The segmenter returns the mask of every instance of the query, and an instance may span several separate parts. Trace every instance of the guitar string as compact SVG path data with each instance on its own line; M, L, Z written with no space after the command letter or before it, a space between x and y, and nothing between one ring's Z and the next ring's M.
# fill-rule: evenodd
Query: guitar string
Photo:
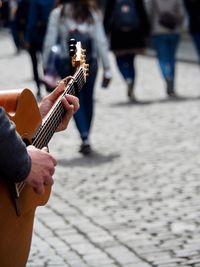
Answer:
M62 118L64 109L62 105L60 105L61 103L61 98L60 101L57 104L52 111L52 112L57 110L55 109L58 109L56 114L55 117L54 119L53 117L53 123L58 122L58 119ZM80 74L78 72L77 77L74 77L74 79L78 84L80 89L84 84L83 74L81 78L81 71ZM62 98L64 95L69 94L75 94L75 89L73 84L70 84L69 90L66 90L67 88L65 90L62 96L60 97ZM17 183L17 189L19 194L23 189L25 185L25 182L19 182L21 183ZM48 137L49 132L48 132L44 135L47 135ZM38 145L40 144L42 140L41 139ZM43 140L44 138L46 136L43 136ZM50 130L50 134L52 133ZM73 75L76 76L76 75L77 74ZM82 71L83 73L83 68ZM34 142L33 143L34 145Z
M58 119L60 120L64 114L65 111L63 105L62 107L61 99L54 108L52 112L52 114L48 119L42 126L40 131L44 130L43 134L39 133L41 134L37 140L34 142L38 145L44 145L40 142L44 142L44 138L45 139L52 134L52 132L53 131L54 132L57 127L56 126L56 122L59 122ZM73 87L74 87L72 83L71 86L67 91L65 91L63 95L64 95L67 93L72 93L74 89ZM79 75L76 81L79 85L80 87L82 79ZM53 129L52 126L55 126ZM51 132L50 130L51 128L52 130Z
M53 130L53 134L56 129L59 123L61 118L64 116L65 112L65 111L64 107L60 104L53 114L53 116L49 117L49 121L51 122L49 125L49 126L51 130L50 132L48 128L46 129L48 130L47 133L51 136ZM67 93L71 93L72 90L73 94L75 94L74 86L73 86L71 91L70 90L65 92L65 94ZM77 82L78 82L79 87L80 87L81 81L82 80L78 78ZM52 123L53 125L55 127L52 127Z
M59 124L61 118L62 118L65 113L65 109L64 109L63 105L59 105L58 109L57 110L53 115L51 119L50 117L49 119L53 125L55 125L54 129L50 123L49 128L51 125L51 128L53 131L54 132L56 128L56 120ZM84 85L82 77L78 77L77 81L76 81L78 85L79 89L80 88ZM71 94L72 91L73 96L74 94L75 96L75 87L74 84L71 91L70 90L65 92L64 95L67 93ZM52 134L51 130L50 132L50 136Z
M54 109L54 113L52 112L56 117L57 113L59 116L59 112L62 112L62 108L63 106L61 104L61 100ZM75 94L74 87L74 86L72 83L67 91L66 89L62 96L66 95L67 93L71 94ZM81 80L80 73L79 76L74 80L79 83L79 87L80 86L80 82ZM58 109L57 111L55 110ZM52 118L51 119L52 121Z
M52 119L55 125L55 120L57 116L61 116L63 112L62 108L63 106L61 105L61 101L59 101L52 111L53 117L51 116L49 117L52 122ZM42 142L44 138L44 136L42 135L40 135L40 139L37 139L37 135L36 136L35 143L36 145L40 145L40 142ZM66 94L64 93L70 93L68 94L74 93L73 90L73 84L68 88L69 89L65 91L61 97L64 95ZM51 125L51 124L48 126L49 120L48 120L41 126L41 130L37 132L39 133L38 134L40 134L40 131L44 129L45 131L46 127L46 123L48 127L52 126ZM79 76L78 78L78 83L79 81Z

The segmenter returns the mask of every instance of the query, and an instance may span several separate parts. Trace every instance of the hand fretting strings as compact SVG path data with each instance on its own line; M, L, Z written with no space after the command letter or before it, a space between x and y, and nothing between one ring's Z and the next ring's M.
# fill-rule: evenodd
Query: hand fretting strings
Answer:
M40 149L47 145L53 135L66 112L66 111L62 104L62 97L66 95L67 94L75 95L76 89L76 84L79 90L82 88L85 82L84 77L84 71L82 67L80 67L74 75L72 81L70 81L62 95L59 98L59 100L49 113L48 117L38 130L36 134L35 138L32 144L36 147ZM23 189L25 185L25 182L21 182L16 184L16 189L19 195Z
M50 112L48 117L43 124L39 129L36 134L33 144L36 147L41 149L42 147L47 146L48 143L53 135L66 112L66 111L62 104L62 97L66 95L66 94L70 94L75 95L76 85L80 91L80 89L81 89L84 84L84 75L83 70L81 67L75 74L72 81L67 86L67 87L64 92L61 96L57 104L53 108Z
M83 86L85 82L86 71L87 69L85 63L84 67L80 66L79 67L76 72L73 76L73 80L69 82L63 93L58 99L58 100L47 115L46 119L44 121L38 130L33 141L32 145L40 149L47 145L57 128L60 123L66 112L66 111L62 104L62 99L66 94L70 94L75 95L77 89L79 91ZM15 185L16 195L19 196L25 185L25 182L21 182L19 183L15 183ZM80 51L81 46L78 41L77 46Z
M62 95L60 96L59 100L49 113L49 115L45 122L41 125L37 132L34 140L32 144L36 147L41 149L42 148L47 145L53 135L66 112L62 104L62 97L66 95L67 94L75 95L76 91L76 84L79 90L82 88L85 82L84 75L84 71L82 67L80 67L74 75L73 78L72 82L70 81ZM25 182L22 182L15 184L18 196L23 189L25 185Z
M66 112L62 104L62 97L66 95L67 94L75 95L76 88L75 85L76 84L79 90L82 88L85 82L84 77L84 71L82 67L81 66L75 74L74 74L72 82L70 81L62 95L60 96L59 100L49 113L49 114L46 120L37 131L35 138L32 144L36 147L41 149L42 148L47 145L53 135ZM19 195L21 191L22 191L25 185L24 181L16 184L16 189Z

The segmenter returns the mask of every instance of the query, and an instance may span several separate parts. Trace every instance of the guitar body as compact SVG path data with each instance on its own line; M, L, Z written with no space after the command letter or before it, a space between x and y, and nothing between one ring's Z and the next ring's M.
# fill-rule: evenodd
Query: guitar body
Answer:
M51 188L47 187L44 195L40 196L35 193L32 188L27 185L24 187L19 197L19 205L20 213L19 217L16 213L16 210L11 197L9 189L7 185L1 181L0 186L0 226L1 230L0 255L0 266L5 267L25 267L26 265L30 249L32 236L34 218L35 214L36 207L41 205L45 205L49 198Z
M6 183L7 182L0 178L0 225L1 233L0 240L1 238L0 247L0 266L5 267L25 267L27 261L30 249L33 227L35 212L37 206L45 205L49 198L51 190L50 186L46 186L45 194L40 196L33 191L32 187L25 184L19 195L18 202L20 214L17 214L16 208L10 190L10 185ZM31 91L27 89L20 91L0 91L0 106L3 106L11 120L16 124L16 128L21 137L27 144L31 144L34 136L42 121L41 118L37 103Z
M15 123L17 132L19 133L22 138L23 139L27 141L28 140L30 144L32 143L32 139L34 135L39 127L41 125L42 121L38 106L34 96L30 90L28 89L23 89L23 90L1 91L0 92L0 106L4 107L5 110L10 119Z

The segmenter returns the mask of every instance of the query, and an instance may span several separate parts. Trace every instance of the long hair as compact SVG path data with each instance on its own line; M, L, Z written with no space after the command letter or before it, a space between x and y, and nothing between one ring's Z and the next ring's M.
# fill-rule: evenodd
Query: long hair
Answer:
M60 0L60 4L65 4L70 3L72 12L72 16L74 19L76 21L80 23L85 22L85 21L89 23L93 23L93 18L91 14L91 8L97 10L98 10L96 1L94 0Z

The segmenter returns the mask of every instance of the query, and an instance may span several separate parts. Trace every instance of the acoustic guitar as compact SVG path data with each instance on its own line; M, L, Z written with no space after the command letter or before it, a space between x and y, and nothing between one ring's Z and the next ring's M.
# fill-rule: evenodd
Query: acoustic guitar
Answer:
M58 99L43 121L42 121L38 106L34 96L29 89L6 91L0 91L0 106L3 106L11 120L15 123L16 129L26 144L31 144L40 149L48 144L53 135L66 112L62 104L62 97L66 94L76 95L85 84L88 68L88 64L85 63L85 55L80 42L71 43L72 64L75 70L73 77L67 85L63 93ZM24 267L27 262L31 244L31 243L35 212L36 208L46 204L50 196L51 189L50 185L45 187L45 193L41 195L36 194L32 188L23 182L17 183L8 183L2 179L0 181L0 227L1 231L0 240L0 267Z

